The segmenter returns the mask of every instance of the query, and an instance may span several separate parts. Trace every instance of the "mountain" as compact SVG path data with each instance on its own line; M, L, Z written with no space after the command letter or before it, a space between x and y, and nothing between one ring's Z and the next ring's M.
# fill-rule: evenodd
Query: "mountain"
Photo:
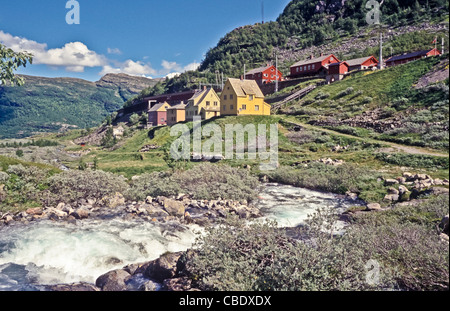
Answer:
M209 49L198 70L184 73L158 85L157 89L146 89L141 95L177 92L196 87L200 83L216 83L216 71L223 73L225 78L242 76L245 64L247 70L259 67L269 62L273 63L277 52L279 68L285 75L289 73L289 66L299 60L305 59L312 54L331 53L344 60L369 55L379 55L379 32L385 33L385 52L388 56L430 47L430 43L436 36L445 38L445 46L448 50L448 27L449 5L448 0L384 0L380 8L380 25L367 25L366 15L370 10L366 8L367 0L293 0L286 7L276 21L239 27L224 35L215 46Z
M150 79L122 74L107 74L98 81L93 82L72 78L50 78L31 76L22 76L25 80L25 86L0 86L0 138L16 138L25 137L36 133L57 131L67 128L84 128L98 125L108 115L122 107L124 102L137 94L143 89L155 85L160 79Z

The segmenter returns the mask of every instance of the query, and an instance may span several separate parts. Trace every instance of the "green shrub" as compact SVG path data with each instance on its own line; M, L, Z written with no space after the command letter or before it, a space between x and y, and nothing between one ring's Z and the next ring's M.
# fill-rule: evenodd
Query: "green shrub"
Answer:
M218 198L236 200L251 200L255 198L257 194L258 179L250 174L247 170L235 168L225 165L217 165L209 163L202 163L188 170L171 172L158 172L150 174L143 174L131 183L131 187L127 194L128 198L133 198L139 200L145 199L146 196L174 196L181 193L189 194L196 199L204 199L209 200Z
M253 291L286 290L293 291L396 290L449 290L448 244L440 240L437 225L443 215L448 214L448 196L442 196L427 201L415 207L408 206L380 212L360 214L341 236L333 234L338 217L334 210L329 208L320 209L308 218L304 226L298 228L297 236L302 236L302 240L296 240L287 236L284 230L280 230L274 222L255 222L250 224L232 217L226 220L224 225L208 228L205 235L200 236L193 251L186 256L186 273L192 280L195 286L203 290L236 291ZM371 261L379 265L379 279L372 283L367 283L368 272L373 271L373 266L367 265Z
M55 204L60 202L69 203L75 203L81 199L100 199L107 195L111 195L117 192L124 193L129 187L124 177L110 173L97 170L98 171L85 170L87 171L70 170L50 177L48 181L48 199L50 204Z

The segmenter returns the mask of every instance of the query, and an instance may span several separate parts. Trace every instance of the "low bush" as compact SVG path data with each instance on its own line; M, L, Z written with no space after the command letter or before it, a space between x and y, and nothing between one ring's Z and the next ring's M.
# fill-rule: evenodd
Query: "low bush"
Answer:
M235 291L255 291L284 290L295 291L392 290L449 290L449 253L448 244L440 240L436 224L442 215L448 214L448 196L430 199L416 207L405 207L381 212L360 214L342 235L333 235L337 217L333 209L324 208L309 217L304 226L298 228L298 236L302 236L302 240L296 240L287 236L284 230L280 230L274 222L258 222L250 224L232 217L225 221L224 225L210 228L198 240L194 251L186 256L186 272L197 288L204 290ZM418 215L428 215L424 217L419 217L420 221L416 221Z
M113 194L117 192L124 193L129 187L124 177L102 171L95 171L87 170L83 171L75 170L71 170L53 176L48 179L48 196L43 196L43 199L47 200L46 204L56 204L60 202L69 203L74 203L81 199L100 199L105 196Z
M366 170L350 164L346 164L339 166L332 166L321 163L311 163L306 167L302 167L295 169L291 167L281 167L274 171L268 173L267 175L271 181L316 190L344 194L348 191L358 194L361 199L372 202L380 201L384 197L386 190L377 180L379 173Z
M188 194L197 199L204 199L209 200L218 198L236 200L246 200L250 201L256 197L257 193L258 179L250 174L247 170L232 167L225 165L207 163L203 163L193 167L192 169L182 171L151 173L153 174L144 174L132 182L131 187L127 194L128 197L141 200L148 196L174 196L180 193Z

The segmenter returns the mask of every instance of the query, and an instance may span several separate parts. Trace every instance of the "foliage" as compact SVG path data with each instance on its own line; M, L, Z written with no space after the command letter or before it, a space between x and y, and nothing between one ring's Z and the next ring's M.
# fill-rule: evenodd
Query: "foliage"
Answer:
M301 236L300 241L289 237L272 222L256 222L249 224L232 217L225 221L224 225L208 228L206 234L200 237L193 252L187 256L187 274L193 281L195 286L203 290L236 291L254 291L283 290L296 291L339 290L449 290L448 244L440 240L436 226L443 215L448 214L448 197L442 196L425 202L416 207L402 207L390 211L364 214L355 219L342 235L335 235L337 215L332 209L327 208L319 210L308 218L305 226L299 227L296 236ZM379 279L372 283L367 282L368 273L374 267L367 264L371 261L379 264Z
M386 189L384 189L383 185L377 182L377 178L379 177L379 173L370 171L352 164L345 164L338 166L333 166L320 163L312 163L307 166L294 169L290 167L283 166L274 171L268 172L267 175L272 181L315 190L344 194L348 191L358 194L361 199L371 202L376 202L381 200L386 193Z
M81 199L100 199L105 196L115 194L116 192L123 193L129 188L125 178L114 174L97 170L98 171L84 170L70 170L53 176L48 179L48 203L56 204L60 202L69 203L75 203ZM45 195L43 195L43 200L47 199Z
M157 172L142 175L131 183L131 187L127 195L128 197L142 200L147 196L174 196L181 193L189 194L196 199L218 199L247 200L249 201L255 198L257 193L258 179L252 175L246 170L235 168L225 165L216 165L209 163L203 163L195 166L191 169L183 171L165 172Z
M408 154L400 153L391 154L385 153L379 153L375 155L377 159L387 163L400 166L404 166L418 168L434 168L449 169L449 157L440 157L425 155Z
M0 45L0 81L3 85L9 82L13 84L22 85L24 82L22 78L14 75L14 71L21 67L26 67L27 63L32 64L32 54L25 52L15 52L12 50L1 44Z

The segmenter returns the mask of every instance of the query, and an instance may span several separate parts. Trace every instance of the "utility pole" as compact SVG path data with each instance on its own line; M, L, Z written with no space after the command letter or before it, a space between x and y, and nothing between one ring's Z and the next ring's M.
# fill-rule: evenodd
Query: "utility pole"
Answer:
M382 34L380 31L380 48L379 65L379 69L383 69L383 41Z
M247 79L246 78L246 65L244 62L244 71L243 80Z
M276 69L276 80L275 89L275 93L278 92L279 88L278 79L279 79L278 62L278 57L277 52L275 52L276 54L275 53Z
M444 37L442 37L441 53L442 54L444 54Z

